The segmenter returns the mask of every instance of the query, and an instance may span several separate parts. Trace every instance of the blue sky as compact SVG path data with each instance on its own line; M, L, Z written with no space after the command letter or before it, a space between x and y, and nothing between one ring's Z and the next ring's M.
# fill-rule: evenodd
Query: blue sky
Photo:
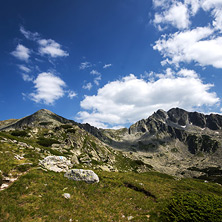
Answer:
M0 38L1 43L0 58L0 103L1 111L0 120L12 118L20 118L33 113L39 109L45 108L65 117L80 122L87 122L97 127L110 128L117 128L129 125L142 118L146 118L158 109L168 110L173 107L180 107L190 111L211 112L221 113L222 81L221 71L222 65L222 0L122 0L63 0L40 0L36 1L24 0L19 1L9 0L1 3L0 14L1 33Z

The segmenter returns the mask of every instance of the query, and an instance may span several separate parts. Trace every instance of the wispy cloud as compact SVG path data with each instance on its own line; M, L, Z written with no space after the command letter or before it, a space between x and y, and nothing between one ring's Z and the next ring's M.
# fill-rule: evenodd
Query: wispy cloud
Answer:
M101 82L101 76L96 76L98 77L95 77L93 81L94 81L94 82L98 87L100 80Z
M90 73L90 74L95 75L101 75L101 73L96 70L92 70Z
M100 79L101 81L101 73L96 70L93 70L89 73L96 76L93 81L94 81L94 82L98 87L99 83Z
M73 99L75 97L77 97L77 93L71 90L69 90L68 93L68 98Z
M28 82L32 82L34 79L34 77L27 74L22 74L22 77L24 81Z
M37 77L33 82L35 85L35 90L33 93L29 94L30 98L37 103L43 103L49 105L53 105L55 101L59 99L64 96L65 92L64 87L66 87L66 85L65 83L60 77L56 76L52 73L48 73L44 72L45 73L40 73Z
M82 70L92 67L92 64L90 62L84 61L86 62L82 62L79 67L80 70Z
M22 26L20 26L20 32L24 35L26 39L36 42L39 46L38 52L39 52L41 56L47 55L53 58L70 56L68 55L70 54L62 49L62 45L58 43L54 40L50 39L43 39L38 32L32 32L27 30Z
M84 85L83 86L82 88L84 89L91 90L92 86L92 83L90 82Z
M30 49L29 49L23 45L22 44L18 44L15 50L16 51L11 52L12 55L18 59L24 61L28 62L29 56L30 58L30 53L31 53Z
M65 57L69 55L67 52L61 49L61 45L53 40L51 39L40 39L42 40L38 40L38 44L40 45L39 49L39 53L42 55L48 55L52 57L52 58L61 57Z
M20 32L24 35L26 39L35 41L39 39L40 38L40 34L36 32L34 32L34 33L27 30L22 26L20 26Z
M19 69L24 72L28 73L32 72L30 71L32 70L24 65L18 65Z
M112 66L112 64L106 64L102 67L105 69L108 68Z

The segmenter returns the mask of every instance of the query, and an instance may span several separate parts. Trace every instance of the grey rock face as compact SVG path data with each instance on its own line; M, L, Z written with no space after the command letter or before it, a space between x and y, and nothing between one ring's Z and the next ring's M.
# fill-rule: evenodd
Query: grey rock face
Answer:
M48 156L42 160L40 160L40 165L49 170L56 172L65 172L70 168L72 167L71 161L69 160L67 160L67 158L63 156Z
M95 174L92 170L76 169L72 169L68 171L63 175L66 177L71 180L80 181L84 181L88 183L97 183L99 182L99 178L97 174Z

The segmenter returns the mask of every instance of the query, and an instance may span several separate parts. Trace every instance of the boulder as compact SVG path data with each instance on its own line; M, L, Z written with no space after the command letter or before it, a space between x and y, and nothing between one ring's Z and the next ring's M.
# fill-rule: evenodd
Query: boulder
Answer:
M65 199L70 199L71 195L68 193L64 193L63 196Z
M71 180L80 181L84 181L88 183L97 183L99 182L99 178L97 174L95 174L92 170L76 169L72 169L68 171L63 175L66 177Z
M70 168L72 167L71 161L69 160L67 160L67 158L63 156L48 156L42 160L40 160L40 165L49 170L56 172L65 172Z

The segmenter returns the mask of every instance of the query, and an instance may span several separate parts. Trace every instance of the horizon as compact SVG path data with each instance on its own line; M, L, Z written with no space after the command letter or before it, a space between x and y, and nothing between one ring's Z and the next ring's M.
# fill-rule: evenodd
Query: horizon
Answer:
M22 119L32 115L42 110L45 110L62 117L68 120L74 121L72 119L69 119L57 113L55 113L48 109L42 108L44 109L40 109L31 114L29 114L20 118L16 119L16 122L18 119L18 121ZM188 111L178 107L174 107L168 110L159 109L155 111L150 115L145 118L142 118L145 119L147 119L155 113L156 113L160 110L166 112L167 114L170 110L174 109L178 109L182 110L186 112L190 112ZM112 129L116 130L125 128L128 129L134 124L143 119L139 119L140 120L138 120L131 124L130 125L119 128L101 128L94 126L95 127L99 129ZM210 115L215 114L222 115L218 113L212 113L214 112L209 113L205 113L197 112L205 115ZM81 123L84 124L90 124L88 123ZM0 120L1 121L6 121L4 120ZM80 123L76 121L75 121L75 122ZM195 112L197 111L192 111ZM9 120L11 119L6 119Z
M3 3L1 9L1 26L3 34L0 38L2 44L0 68L1 72L0 91L1 120L18 119L30 115L40 109L46 109L66 118L81 123L88 123L98 128L118 128L127 127L139 120L147 118L158 109L169 110L177 107L189 111L197 111L205 114L214 113L221 114L222 78L221 74L222 62L222 21L220 17L222 10L222 1L212 0L169 0L138 1L134 0L115 0L111 2L107 0L61 1L46 2L42 0L36 2L11 0Z

